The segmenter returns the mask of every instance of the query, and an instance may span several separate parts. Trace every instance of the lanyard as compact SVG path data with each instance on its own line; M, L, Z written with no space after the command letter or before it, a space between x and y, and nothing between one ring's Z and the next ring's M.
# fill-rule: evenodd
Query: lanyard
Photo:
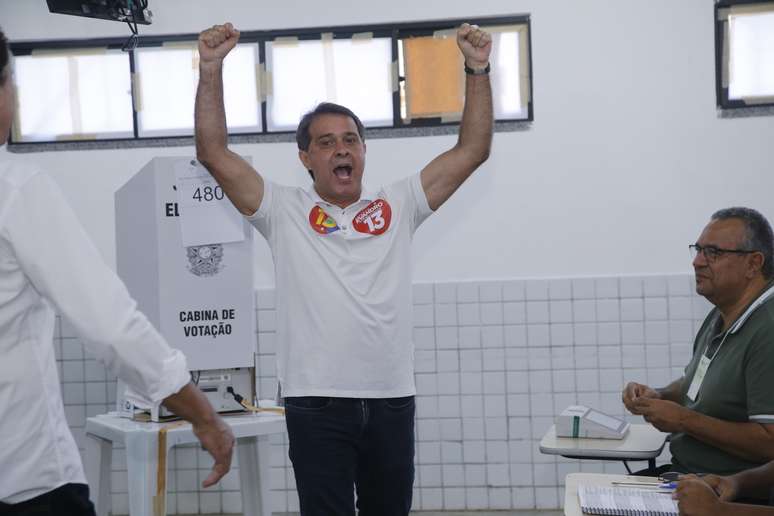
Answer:
M708 358L710 363L712 362L717 355L729 334L732 333L733 327L728 329L723 336L720 343L715 351L710 358L706 353L709 349L709 344L703 354L703 358Z
M774 295L774 286L772 286L759 296L725 333L720 344L711 357L708 357L710 362L715 358L726 339L730 333L736 333L753 312L762 304ZM709 344L705 352L709 350Z

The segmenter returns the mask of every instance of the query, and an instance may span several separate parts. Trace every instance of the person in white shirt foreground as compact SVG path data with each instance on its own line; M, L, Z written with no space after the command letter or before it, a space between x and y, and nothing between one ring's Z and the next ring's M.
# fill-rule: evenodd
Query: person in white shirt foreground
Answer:
M90 352L130 386L132 400L144 406L159 402L193 424L194 433L216 461L212 470L202 485L208 488L229 472L235 438L227 424L216 414L204 395L191 383L184 354L170 347L139 311L122 282L105 263L52 180L28 165L0 161L0 514L68 516L94 515L79 452L65 418L52 339L56 308L77 330ZM0 30L0 147L6 143L14 113L15 95L7 40Z

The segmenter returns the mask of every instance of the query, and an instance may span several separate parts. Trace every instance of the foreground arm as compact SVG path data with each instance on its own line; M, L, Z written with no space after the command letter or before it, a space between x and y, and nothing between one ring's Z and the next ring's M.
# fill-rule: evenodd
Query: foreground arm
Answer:
M703 480L713 487L716 491L720 493L720 499L726 501L731 501L738 497L742 497L758 499L768 499L774 489L774 460L768 463L759 467L743 471L734 475L724 477L712 475L705 476Z
M718 477L702 479L694 476L689 476L681 479L673 496L678 502L679 514L685 516L774 516L774 507L769 507L753 505L728 502L728 497L725 492L718 490L716 479L727 479L733 477Z
M194 431L216 460L216 467L206 481L208 486L218 481L229 469L233 444L231 432L210 406L203 394L190 384L185 358L180 351L170 348L142 313L138 311L124 284L106 264L52 180L46 176L39 174L30 179L21 189L15 201L7 210L3 235L11 244L17 259L30 283L39 294L53 303L83 339L88 351L95 355L111 372L125 381L135 395L134 399L146 406L163 401L176 413L194 424Z
M195 134L197 158L208 170L220 185L238 211L244 215L252 215L258 210L263 196L263 180L253 167L227 147L227 133L223 93L222 71L224 58L238 44L239 32L228 22L204 31L199 35L200 74L195 103Z
M493 127L492 93L488 74L481 75L466 75L465 101L458 140L455 146L437 157L421 171L421 180L430 208L434 210L438 209L477 168L488 158L491 146ZM487 66L492 45L491 36L477 27L464 23L457 31L457 42L468 67L481 70Z
M208 487L218 482L230 469L235 438L229 427L214 410L205 396L194 384L189 383L178 392L166 398L163 403L167 408L177 415L192 423L193 431L204 449L209 452L215 461L214 465L209 475L202 483L202 487Z

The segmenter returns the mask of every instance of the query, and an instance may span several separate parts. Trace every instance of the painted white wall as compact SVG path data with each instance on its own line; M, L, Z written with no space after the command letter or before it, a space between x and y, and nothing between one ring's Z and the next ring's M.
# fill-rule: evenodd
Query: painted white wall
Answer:
M535 122L527 131L496 134L490 160L419 231L415 240L415 280L428 280L685 272L691 269L686 245L693 242L713 210L732 205L748 205L774 219L770 197L774 187L774 124L771 117L719 119L715 107L714 78L713 3L709 0L575 0L494 0L476 3L450 0L371 2L341 1L325 3L297 0L267 3L254 1L150 0L155 24L140 29L142 34L193 33L214 23L229 20L247 30L528 13L532 14ZM52 152L17 156L0 149L0 159L34 160L55 177L109 262L115 263L113 197L115 190L154 156L194 155L193 147L109 151ZM49 14L44 0L0 0L0 23L12 41L128 35L125 24ZM453 136L368 140L366 181L375 185L416 171L456 141ZM252 157L257 168L271 180L306 185L306 173L297 161L294 143L239 145L234 150ZM273 286L273 274L267 247L260 243L256 285Z

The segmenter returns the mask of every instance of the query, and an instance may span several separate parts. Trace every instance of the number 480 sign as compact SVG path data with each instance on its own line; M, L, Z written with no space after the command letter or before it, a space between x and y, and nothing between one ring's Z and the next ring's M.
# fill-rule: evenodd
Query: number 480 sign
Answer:
M205 186L197 186L192 195L192 199L201 202L219 201L224 199L224 194L221 187L218 185L215 186L207 185Z
M194 160L182 160L175 164L176 186L180 211L180 223L183 242L183 247L240 241L245 239L244 220L226 197L222 189L204 167Z

